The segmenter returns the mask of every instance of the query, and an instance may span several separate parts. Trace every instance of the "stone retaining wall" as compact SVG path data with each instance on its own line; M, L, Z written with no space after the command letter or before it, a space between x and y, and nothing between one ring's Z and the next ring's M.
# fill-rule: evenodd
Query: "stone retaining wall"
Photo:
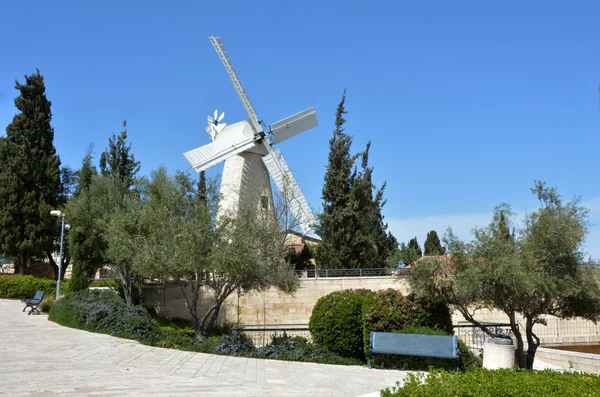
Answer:
M319 298L334 291L361 288L375 290L390 288L401 290L404 294L408 294L408 285L405 277L389 276L380 277L346 277L324 278L301 278L298 290L292 295L286 294L276 288L271 288L263 292L245 295L238 295L235 291L225 302L219 317L219 322L251 324L303 324L308 323L313 308ZM184 304L184 296L180 288L175 285L169 285L165 288L157 286L144 287L145 305L156 309L160 314L171 317L189 317ZM200 299L198 313L205 312L210 305L210 291L204 289Z

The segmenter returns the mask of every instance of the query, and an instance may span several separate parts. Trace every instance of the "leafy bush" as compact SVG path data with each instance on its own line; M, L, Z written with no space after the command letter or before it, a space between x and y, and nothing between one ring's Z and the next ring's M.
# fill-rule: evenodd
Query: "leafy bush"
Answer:
M155 323L165 331L169 333L176 334L186 337L191 338L195 338L195 331L191 320L182 318L171 318L159 315L153 308L146 309L152 318Z
M116 290L120 288L120 284L115 280L113 279L109 279L111 280L95 280L91 282L90 287L91 288L100 288L105 287L112 288Z
M491 370L480 369L471 372L457 373L438 371L430 373L427 377L424 373L409 373L402 387L381 390L381 397L427 397L431 396L442 397L466 396L477 397L499 396L514 397L532 397L543 396L547 397L596 396L600 387L600 376L573 372L558 372L549 370L539 371L520 371L512 369Z
M164 339L165 333L152 320L144 308L127 306L119 296L112 291L100 290L86 290L67 295L53 306L49 314L49 319L62 325L108 334L115 336L149 342Z
M38 308L41 312L48 313L51 309L53 306L55 302L55 296L54 294L48 295L46 294L40 304Z
M56 280L43 278L39 278L31 276L11 275L0 275L0 299L23 299L32 298L35 294L37 290L45 291L46 295L56 295ZM61 283L61 292L67 292L69 283L66 280Z
M431 367L445 369L453 372L457 368L456 360L452 359L433 358L429 357L411 356L380 354L372 354L371 360L371 364L376 367L405 370L427 370ZM470 371L478 369L482 366L482 362L481 358L477 356L461 341L459 341L459 358L458 367L460 371ZM445 336L449 334L441 330L419 326L410 326L397 331L398 333L407 334L436 335Z
M257 358L274 359L290 361L297 361L323 363L343 365L362 365L361 361L357 359L343 357L333 353L324 347L310 342L304 338L300 337L290 337L284 334L284 336L278 337L274 337L272 343L266 346L257 349L252 356Z
M218 345L216 348L216 352L221 354L238 356L243 355L247 355L255 351L255 348L252 341L242 330L232 329L230 333L221 337Z
M347 357L353 357L363 360L365 356L363 346L363 323L362 316L363 304L367 298L376 295L372 290L361 289L333 292L320 298L317 302L310 317L309 326L312 337L315 342L325 347L334 353Z
M449 306L442 301L438 301L422 298L417 300L413 293L406 297L420 306L423 313L422 325L430 328L439 329L450 335L454 333L453 329L451 312Z
M370 334L371 331L380 332L395 332L407 327L420 325L425 322L427 317L417 303L411 301L404 297L400 291L390 288L385 290L381 290L366 299L363 308L363 327L364 349L365 355L369 352Z

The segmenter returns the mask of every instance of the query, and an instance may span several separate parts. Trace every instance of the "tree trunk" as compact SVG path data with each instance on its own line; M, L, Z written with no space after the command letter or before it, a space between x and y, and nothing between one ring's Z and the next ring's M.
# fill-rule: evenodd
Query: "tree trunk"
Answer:
M131 281L130 277L126 277L128 276L120 271L116 271L122 283L123 293L125 301L128 306L133 306L132 295Z
M537 349L540 344L540 339L533 332L533 326L534 324L533 320L533 316L529 315L530 316L526 316L526 334L528 345L527 355L526 360L526 368L529 370L533 370L533 365Z
M515 353L517 357L517 361L518 367L522 369L526 368L526 363L523 352L524 350L524 345L521 332L520 331L517 324L514 312L508 314L509 316L511 326L511 330L517 342L517 347Z
M24 275L26 274L27 266L28 259L24 252L20 252L19 255L19 263L15 265L15 273L17 273L17 270L19 275Z
M212 314L207 326L206 325L205 331L206 335L210 337L213 328L218 318L222 304L222 302L217 302L216 306L215 304L215 309Z
M200 286L196 279L188 283L180 282L178 284L181 292L184 297L184 303L187 310L190 315L194 329L195 333L195 337L198 339L203 339L201 323L200 322L197 311L197 303L199 296ZM187 293L186 288L187 285L190 285L191 292L191 296Z

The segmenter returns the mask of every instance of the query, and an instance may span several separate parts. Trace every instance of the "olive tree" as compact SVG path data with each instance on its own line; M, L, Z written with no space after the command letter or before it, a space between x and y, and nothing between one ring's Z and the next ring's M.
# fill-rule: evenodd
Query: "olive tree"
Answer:
M591 261L585 261L582 248L588 229L588 210L579 205L579 198L565 203L555 188L549 188L542 182L536 182L532 191L539 199L540 209L526 215L516 233L510 233L515 217L508 205L500 205L495 209L492 222L486 227L474 229L474 240L466 243L454 236L450 228L444 239L450 255L440 260L430 259L420 261L409 279L412 291L418 296L440 298L453 307L469 321L491 336L495 336L493 331L475 319L474 312L476 308L484 306L502 311L508 316L512 332L516 339L518 363L521 368L532 369L535 356L540 340L533 330L534 324L545 324L544 315L553 315L561 318L580 317L596 319L600 313L600 286L597 268ZM525 322L519 328L519 317ZM528 347L525 355L525 341Z

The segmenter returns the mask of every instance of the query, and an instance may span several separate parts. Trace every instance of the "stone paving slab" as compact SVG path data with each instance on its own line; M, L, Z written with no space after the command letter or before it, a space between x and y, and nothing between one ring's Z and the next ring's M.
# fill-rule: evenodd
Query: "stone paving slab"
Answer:
M256 359L214 355L145 346L134 341L63 327L47 320L45 315L29 315L21 312L23 305L18 301L0 299L0 396L173 396L358 396L374 392L393 385L404 378L406 371L372 370L358 366L344 366Z

